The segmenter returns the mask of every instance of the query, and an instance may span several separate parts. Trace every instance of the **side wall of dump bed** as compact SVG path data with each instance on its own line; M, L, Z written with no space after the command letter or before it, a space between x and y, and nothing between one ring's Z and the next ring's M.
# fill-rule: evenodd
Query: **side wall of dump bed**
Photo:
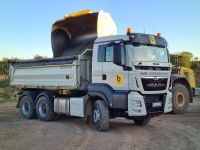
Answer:
M86 84L91 81L90 80L90 71L89 69L90 63L89 59L84 56L80 56L76 57L64 58L55 59L51 59L33 60L16 62L10 63L10 85L13 86L23 88L27 88L48 89L74 89L83 90L86 88Z

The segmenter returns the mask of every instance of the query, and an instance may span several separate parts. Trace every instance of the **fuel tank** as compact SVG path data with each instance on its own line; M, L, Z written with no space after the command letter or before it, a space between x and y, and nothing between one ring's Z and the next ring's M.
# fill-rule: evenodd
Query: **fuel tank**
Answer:
M115 23L110 14L102 11L97 12L93 13L89 10L85 10L85 11L78 12L65 16L64 19L56 21L52 26L51 39L53 55L53 57L59 57L70 56L79 55L87 49L91 49L93 46L95 39L99 37L105 36L116 35L117 33L117 28Z

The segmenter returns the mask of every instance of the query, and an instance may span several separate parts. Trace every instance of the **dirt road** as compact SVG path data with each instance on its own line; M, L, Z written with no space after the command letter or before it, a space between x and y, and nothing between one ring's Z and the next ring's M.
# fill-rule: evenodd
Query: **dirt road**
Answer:
M161 116L153 119L147 127L141 127L135 126L132 121L122 120L112 120L110 130L107 132L99 132L90 126L85 124L83 119L60 117L55 122L41 122L36 119L32 120L25 120L20 117L19 110L15 108L15 103L9 103L0 104L0 150L25 150L29 149L36 150L68 150L72 149L79 150L86 149L92 150L97 149L103 150L109 149L113 150L120 149L118 150L147 149L169 149L173 150L178 149L184 150L200 149L200 98L197 99L189 108L187 113L183 115L174 115L170 114Z

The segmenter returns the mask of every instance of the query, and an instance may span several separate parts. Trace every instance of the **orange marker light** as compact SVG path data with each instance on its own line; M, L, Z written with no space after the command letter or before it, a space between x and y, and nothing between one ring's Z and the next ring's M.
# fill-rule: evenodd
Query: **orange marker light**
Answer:
M161 33L157 33L157 36L160 37L161 35Z
M132 29L131 28L127 28L127 33L132 33Z

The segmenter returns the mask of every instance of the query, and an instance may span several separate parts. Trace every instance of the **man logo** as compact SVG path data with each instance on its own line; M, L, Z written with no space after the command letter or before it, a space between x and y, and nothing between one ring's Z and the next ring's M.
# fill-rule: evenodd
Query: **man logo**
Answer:
M123 81L123 78L121 74L117 74L116 77L115 81L116 85L121 85Z
M154 81L155 79L157 82L158 78L159 77L154 77Z

